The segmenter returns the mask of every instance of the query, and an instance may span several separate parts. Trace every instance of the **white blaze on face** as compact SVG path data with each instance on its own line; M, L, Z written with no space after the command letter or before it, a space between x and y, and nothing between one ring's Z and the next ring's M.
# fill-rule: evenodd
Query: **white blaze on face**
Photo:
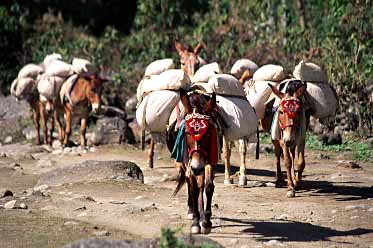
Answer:
M203 168L205 164L204 159L199 153L200 152L195 152L192 154L191 163L192 164L190 164L193 169L197 169L198 170Z
M92 106L92 111L94 112L98 112L99 108L99 104L95 103L93 103Z

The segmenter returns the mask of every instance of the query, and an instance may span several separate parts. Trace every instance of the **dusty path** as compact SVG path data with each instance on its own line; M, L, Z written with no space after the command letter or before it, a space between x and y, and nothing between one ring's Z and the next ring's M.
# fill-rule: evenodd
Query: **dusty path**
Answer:
M72 220L92 227L102 232L82 231L88 228L76 228L82 235L66 237L68 241L91 236L108 235L112 238L122 238L137 239L159 237L161 226L168 226L172 228L182 228L182 233L188 233L191 222L185 218L186 210L186 190L182 190L175 198L170 197L176 182L168 180L176 172L166 150L157 151L155 166L152 170L146 167L144 152L130 146L106 146L98 148L96 152L83 154L79 156L65 155L56 155L38 150L34 151L24 144L19 153L9 153L9 157L0 159L0 188L9 188L16 194L16 198L25 201L32 213L59 219L61 223ZM213 231L208 237L227 247L265 247L270 246L293 247L373 247L373 163L360 163L361 169L353 169L338 160L338 153L334 159L326 160L315 159L316 154L307 153L307 162L303 187L293 199L286 198L286 188L274 188L274 170L272 164L273 154L262 155L260 161L248 159L249 182L247 187L223 186L223 167L219 164L217 171L215 194L213 200ZM72 165L87 160L125 160L134 162L144 171L145 183L116 180L93 182L94 172L79 182L66 183ZM37 196L22 192L38 184L50 185L46 196ZM22 247L23 239L14 240L0 233L0 237L4 247ZM26 210L0 210L0 218L7 220L18 213L23 216ZM56 169L65 168L68 173L61 174L60 181L58 175L52 181L42 176ZM233 151L233 165L238 165L239 160L238 152ZM20 165L23 169L12 168L14 160ZM6 224L0 224L0 230L8 228ZM9 148L1 147L0 153Z

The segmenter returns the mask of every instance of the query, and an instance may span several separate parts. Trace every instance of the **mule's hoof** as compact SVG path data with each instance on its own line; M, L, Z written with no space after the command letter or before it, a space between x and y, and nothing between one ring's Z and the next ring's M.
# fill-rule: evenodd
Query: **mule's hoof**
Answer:
M296 197L295 196L295 191L293 190L288 190L287 193L287 197L290 198Z
M192 226L191 229L191 233L194 234L198 234L202 231L201 230L200 226Z
M154 163L150 161L148 161L148 167L152 169L153 167L154 169Z
M245 175L241 175L240 177L239 175L239 186L246 186L247 184L247 179Z
M201 230L201 234L209 234L211 231L211 227L203 227L202 225Z
M230 179L225 179L224 181L224 185L232 185L233 183L233 178L228 178Z

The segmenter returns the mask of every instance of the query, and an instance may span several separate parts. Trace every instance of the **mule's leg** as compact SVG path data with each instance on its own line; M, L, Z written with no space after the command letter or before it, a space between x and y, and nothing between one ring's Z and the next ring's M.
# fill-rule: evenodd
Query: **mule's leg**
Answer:
M287 181L288 189L287 196L290 197L295 197L295 192L292 175L292 159L291 157L289 148L282 144L283 145L284 163L287 173Z
M247 185L246 170L246 159L247 147L247 143L244 139L240 139L239 141L239 145L240 161L239 182L239 186L243 186Z
M53 113L49 114L48 115L49 120L48 129L48 144L51 145L52 145L53 136L54 126L54 120Z
M63 145L66 146L68 145L68 141L70 137L71 133L71 111L67 110L65 110L65 116L64 114L65 120L65 132Z
M40 113L39 108L35 107L37 106L32 106L33 116L33 121L36 132L36 145L40 145L41 144L40 135L40 126L39 122L40 118Z
M196 234L200 233L201 230L199 220L200 222L200 216L198 208L198 197L199 195L197 182L195 177L191 176L190 175L187 179L188 187L188 192L190 192L192 200L193 210L193 220L191 228L191 232L192 234Z
M302 180L302 174L304 170L305 166L305 159L304 154L305 144L303 140L302 142L298 147L298 157L297 164L298 172L296 177L295 178L295 187L298 188L299 188L300 184Z
M148 164L149 168L153 168L154 166L154 154L155 142L153 138L151 138L150 141L150 143L148 151Z
M47 122L46 118L43 104L41 104L39 105L40 119L43 132L43 143L46 144L48 143L47 137L48 137L47 127L46 120Z
M205 218L203 222L202 223L201 229L201 233L206 234L207 234L211 232L212 225L211 221L212 211L211 209L212 199L214 191L214 182L213 184L214 176L213 166L209 165L206 165L205 170L205 185L206 201L206 205Z
M230 160L231 152L230 142L224 137L223 138L223 151L225 170L225 177L224 184L227 185L233 184L233 178L231 178Z
M200 224L201 224L206 221L205 220L204 201L203 197L204 193L205 181L205 175L204 171L198 175L196 176L198 191L198 208L200 216ZM202 229L201 230L202 232Z
M86 132L87 120L87 116L86 118L85 116L81 118L80 135L80 144L81 148L84 148L86 145L86 138L85 136Z
M58 131L59 135L59 139L62 143L63 142L64 134L64 130L60 119L57 110L55 110L53 114Z
M281 158L282 150L281 146L278 140L272 140L272 142L274 146L275 158L276 176L276 187L281 187L284 182L284 179L281 170L280 162Z

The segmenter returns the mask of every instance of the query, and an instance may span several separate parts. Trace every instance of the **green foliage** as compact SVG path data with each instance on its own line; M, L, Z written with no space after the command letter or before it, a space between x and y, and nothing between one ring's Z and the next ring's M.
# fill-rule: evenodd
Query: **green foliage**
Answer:
M315 135L309 134L307 136L306 144L306 148L314 150L324 151L328 151L340 153L350 156L351 159L366 161L372 161L373 159L373 152L371 148L370 149L370 145L365 142L353 140L348 140L343 143L344 144L338 145L328 145L328 146L320 144Z

